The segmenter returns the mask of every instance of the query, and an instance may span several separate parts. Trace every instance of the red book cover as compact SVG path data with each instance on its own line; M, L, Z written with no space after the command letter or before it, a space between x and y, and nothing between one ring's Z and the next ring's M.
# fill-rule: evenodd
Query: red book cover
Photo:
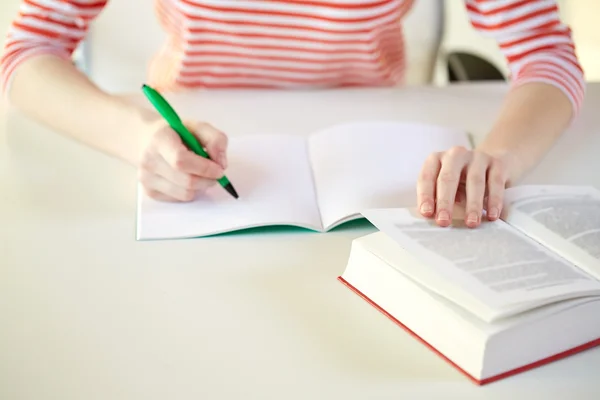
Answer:
M378 305L356 288L340 276L338 280L399 326L404 330L439 356L477 385L483 385L503 379L541 366L552 362L600 345L600 338L568 350L524 366L505 372L501 374L480 380L472 376L465 371L416 334L394 317Z

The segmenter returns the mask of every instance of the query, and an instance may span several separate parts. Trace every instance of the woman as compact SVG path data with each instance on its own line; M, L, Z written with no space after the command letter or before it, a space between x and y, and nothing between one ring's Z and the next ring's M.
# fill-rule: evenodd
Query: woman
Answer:
M402 82L405 66L401 21L413 4L413 0L155 0L157 14L169 38L151 65L148 82L159 89L172 91L199 88L283 88L397 85ZM84 38L90 24L106 4L106 0L23 0L19 15L13 22L1 61L2 87L11 102L31 117L92 147L119 157L139 167L141 181L149 194L157 199L187 201L222 175L227 167L227 137L207 122L193 121L189 125L206 147L213 161L206 160L187 151L177 136L156 114L128 104L102 91L75 69L69 58L79 41ZM456 197L466 196L465 222L471 227L479 226L485 209L488 220L495 220L500 215L504 189L517 180L543 157L580 109L584 96L584 75L576 56L569 28L560 22L555 0L465 0L473 28L496 39L510 67L512 86L487 138L473 151L457 148L431 155L424 164L418 180L418 206L424 216L435 218L440 226L449 226Z

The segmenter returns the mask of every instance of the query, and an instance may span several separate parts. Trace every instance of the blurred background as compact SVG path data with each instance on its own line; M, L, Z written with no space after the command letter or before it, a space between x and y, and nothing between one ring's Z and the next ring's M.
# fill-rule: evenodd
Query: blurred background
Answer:
M443 85L456 81L490 79L501 79L506 76L505 62L494 41L483 37L470 26L464 6L464 2L460 0L417 0L406 21L405 32L407 39L408 62L407 83L413 85L432 84ZM78 53L77 62L95 82L107 90L121 92L138 91L140 81L145 76L148 63L163 41L163 34L155 19L152 0L111 0L105 10L96 21L88 38ZM600 0L559 0L563 21L570 25L573 31L578 54L589 81L600 81L600 28L594 27L600 11ZM21 0L0 0L0 28L3 37L16 13ZM133 16L135 23L130 23Z

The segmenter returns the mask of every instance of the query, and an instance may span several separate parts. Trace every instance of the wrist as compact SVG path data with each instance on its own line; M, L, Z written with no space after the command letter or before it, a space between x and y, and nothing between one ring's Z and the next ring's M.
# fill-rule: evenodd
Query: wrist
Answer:
M476 147L476 150L483 152L500 162L503 166L506 172L507 177L506 186L509 187L515 184L523 175L527 167L516 149L506 147L490 146L483 142L481 145Z
M122 121L124 121L123 134L130 138L129 147L129 151L123 156L127 161L136 166L138 166L145 148L152 135L155 126L161 119L160 115L152 110L130 103L125 100L119 99L119 106L123 114Z

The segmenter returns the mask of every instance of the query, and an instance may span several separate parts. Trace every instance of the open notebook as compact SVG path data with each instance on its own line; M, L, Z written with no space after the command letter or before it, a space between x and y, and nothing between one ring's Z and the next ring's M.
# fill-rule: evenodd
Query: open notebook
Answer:
M466 132L437 126L381 121L337 125L306 136L284 135L250 135L230 139L228 155L229 169L225 172L241 197L236 200L217 185L191 203L171 203L155 201L147 196L142 188L138 188L137 240L199 237L260 226L291 225L318 231L327 231L340 224L361 217L360 212L365 209L414 205L416 201L416 179L426 157L432 152L446 150L453 146L471 147Z
M548 186L524 186L508 189L505 196L506 206L500 221L482 223L478 229L469 229L459 220L450 228L439 228L433 221L421 217L415 210L405 208L368 210L363 213L380 231L354 241L347 266L340 280L375 307L419 339L477 383L484 384L548 363L600 344L600 191L590 187Z

